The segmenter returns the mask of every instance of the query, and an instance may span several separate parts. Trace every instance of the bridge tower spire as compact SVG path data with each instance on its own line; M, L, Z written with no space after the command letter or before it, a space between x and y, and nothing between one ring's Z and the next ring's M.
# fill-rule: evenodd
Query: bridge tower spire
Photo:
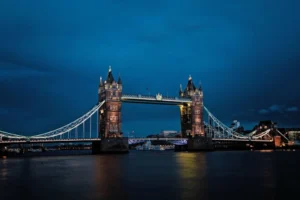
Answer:
M199 85L199 89L198 90L202 92L202 82L200 80Z
M122 81L120 75L119 73L118 82L117 81L118 85L122 85Z
M184 96L184 92L183 91L181 83L180 85L179 96L182 97Z
M189 75L187 86L182 94L180 92L180 97L183 98L188 98L192 100L192 104L185 104L180 106L181 128L182 136L185 137L193 137L197 135L205 136L204 135L204 131L203 110L203 95L202 88L197 89L193 82L192 77L193 76Z
M108 74L103 86L102 87L100 83L99 90L99 103L105 100L105 104L99 110L99 125L98 123L99 129L99 134L98 132L99 137L104 139L107 138L117 138L122 137L121 126L122 128L121 119L121 109L122 105L121 101L122 91L122 83L120 77L119 78L118 82L115 81L113 75L111 66L109 66Z

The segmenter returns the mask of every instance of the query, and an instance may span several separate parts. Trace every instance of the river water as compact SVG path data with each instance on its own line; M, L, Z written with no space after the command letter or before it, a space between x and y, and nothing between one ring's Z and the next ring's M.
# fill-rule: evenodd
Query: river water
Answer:
M199 200L212 199L284 199L288 198L299 199L300 189L300 151L268 152L235 151L190 153L166 151L160 152L131 151L128 155L94 155L50 156L23 158L0 159L0 199L77 199L130 199L134 200L183 199L195 199Z

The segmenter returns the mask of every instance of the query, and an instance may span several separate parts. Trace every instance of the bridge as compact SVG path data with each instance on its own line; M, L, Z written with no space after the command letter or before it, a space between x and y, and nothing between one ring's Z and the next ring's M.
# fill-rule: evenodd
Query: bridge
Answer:
M128 148L128 144L132 144L138 142L150 140L161 140L168 141L176 145L185 145L192 140L202 141L221 142L227 141L236 142L246 142L248 141L260 143L269 143L274 142L274 135L270 134L275 132L288 142L288 139L275 128L269 128L265 130L255 130L251 133L245 134L238 133L234 129L230 128L220 121L208 108L204 106L203 99L203 93L201 85L197 88L194 84L190 75L186 88L183 90L181 84L178 97L165 97L158 92L156 96L144 95L122 94L122 89L123 85L120 76L116 82L109 67L107 78L104 82L101 77L98 90L98 101L89 111L70 123L54 130L43 133L26 136L20 134L3 131L0 130L0 145L34 143L52 143L75 142L93 142L99 148L96 144L101 142L100 146L111 145L116 145L112 140L118 140L117 145L125 145L124 149ZM173 105L179 107L181 128L181 138L131 138L124 140L122 129L122 117L121 113L122 103L137 103L150 104ZM204 120L204 115L207 115L207 121Z
M186 98L170 97L164 97L160 94L159 93L155 96L151 96L135 95L128 95L124 94L121 96L121 100L122 102L135 103L154 104L173 105L179 105L190 104L192 103L191 99Z

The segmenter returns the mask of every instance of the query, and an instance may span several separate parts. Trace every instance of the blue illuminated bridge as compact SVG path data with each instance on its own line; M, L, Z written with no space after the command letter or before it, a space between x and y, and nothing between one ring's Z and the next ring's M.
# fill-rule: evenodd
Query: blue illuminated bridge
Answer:
M203 103L203 93L201 85L197 88L194 84L191 76L189 76L187 85L184 91L180 84L179 97L166 97L159 93L154 96L146 95L123 94L123 84L119 75L118 81L114 79L111 68L109 67L107 77L104 82L100 76L98 91L98 102L87 112L77 119L59 128L44 133L34 134L30 136L25 136L19 133L12 133L0 130L0 144L12 144L35 143L50 143L83 142L93 142L94 147L99 144L106 148L106 141L110 141L111 145L113 138L118 138L113 141L122 140L122 136L121 103L127 103L150 104L171 105L178 106L180 111L181 121L181 131L184 138L128 138L128 143L133 144L149 140L162 140L167 141L176 145L185 145L190 141L194 141L193 138L197 137L195 144L201 144L199 137L205 142L210 141L217 142L244 142L248 141L255 142L273 142L273 137L270 131L274 132L274 128L261 131L254 131L246 135L238 133L234 129L230 128L223 123L214 115L209 110ZM286 137L276 129L275 131L288 141ZM128 145L126 140L126 144L122 143L122 148Z
M5 132L0 130L0 144L12 144L35 143L56 143L79 142L90 142L102 140L98 136L93 130L97 129L96 133L98 133L98 113L101 107L104 105L105 101L102 101L94 106L86 113L77 119L66 125L51 131L30 136L24 136L21 134ZM258 133L254 131L246 135L241 134L228 127L219 120L204 106L204 110L210 123L205 122L205 130L207 137L211 137L213 141L230 141L243 142L247 141L260 142L272 142L273 138L270 134L271 129ZM123 94L121 98L121 102L136 103L163 104L164 105L178 105L176 106L192 103L191 99L174 97L163 97L159 94L155 96L133 95L129 95ZM183 145L187 144L187 138L129 138L129 144L133 144L145 141L167 141L176 145ZM276 130L281 136L288 140L283 134Z

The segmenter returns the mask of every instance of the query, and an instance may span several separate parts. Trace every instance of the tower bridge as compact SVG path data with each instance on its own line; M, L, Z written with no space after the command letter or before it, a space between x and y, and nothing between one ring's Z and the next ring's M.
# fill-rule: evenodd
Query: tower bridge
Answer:
M128 151L128 143L133 143L134 141L149 140L149 138L130 139L123 137L122 128L122 116L121 112L123 103L136 103L151 104L172 105L179 107L181 130L182 138L170 138L167 140L177 145L187 145L192 150L203 150L211 149L216 142L244 142L248 141L262 143L260 142L270 143L274 142L272 132L277 132L284 140L288 140L284 135L277 130L268 129L263 131L254 131L246 135L238 133L224 124L219 120L204 106L203 99L204 95L200 84L197 88L194 84L191 75L184 90L180 84L179 93L178 97L166 97L159 93L154 96L137 94L123 94L123 85L120 75L116 81L110 66L109 68L106 80L100 79L98 90L98 101L92 109L79 118L64 126L48 132L30 136L0 131L0 145L6 144L27 143L75 142L93 142L93 152L98 153L108 151ZM204 120L204 112L207 116L207 121ZM96 121L96 126L91 121Z

